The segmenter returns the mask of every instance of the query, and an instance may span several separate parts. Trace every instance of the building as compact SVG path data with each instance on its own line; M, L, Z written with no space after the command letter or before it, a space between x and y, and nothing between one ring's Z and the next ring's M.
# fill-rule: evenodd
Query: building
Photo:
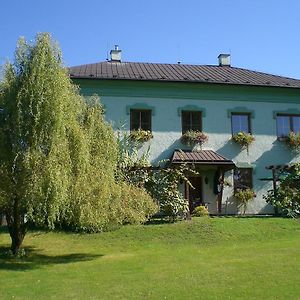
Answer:
M78 66L69 68L70 76L74 82L80 86L82 95L88 97L98 93L105 108L106 119L116 128L123 123L128 131L141 128L152 132L153 138L144 146L151 145L151 159L153 163L166 159L175 164L184 162L197 164L201 176L190 179L195 189L181 187L189 201L191 209L201 202L207 205L210 213L234 214L241 213L234 196L234 189L252 187L257 196L248 205L246 214L260 214L273 213L274 209L264 201L263 196L272 186L270 172L266 167L272 165L293 163L299 161L299 155L287 145L286 138L290 131L300 132L300 80L282 77L230 66L230 55L222 54L218 57L219 61L218 65L193 65L121 62L121 51L116 47L111 53L111 61ZM181 136L188 130L197 130L205 132L209 140L201 148L187 146L181 142ZM239 132L251 133L256 140L246 149L234 142L232 136ZM232 185L218 191L218 182L224 175L224 181Z

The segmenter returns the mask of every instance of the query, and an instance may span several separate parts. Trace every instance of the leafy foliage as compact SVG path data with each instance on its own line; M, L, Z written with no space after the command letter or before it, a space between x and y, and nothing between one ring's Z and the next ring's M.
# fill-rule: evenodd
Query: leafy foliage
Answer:
M236 191L234 195L237 200L239 205L242 206L243 206L243 213L244 215L249 201L253 199L256 195L253 190L249 189L240 189Z
M287 144L288 144L291 149L296 150L300 150L300 133L298 133L290 132L285 140Z
M149 150L143 153L139 153L137 145L131 143L130 138L126 133L119 133L119 161L116 176L118 180L122 180L136 186L145 188L148 192L157 202L159 204L160 212L164 215L173 219L184 216L188 210L188 203L178 188L180 183L185 182L189 183L188 179L185 175L189 174L197 174L194 170L183 164L176 168L172 167L152 167L149 161ZM164 162L159 163L163 164Z
M151 131L147 130L137 129L139 130L132 130L130 133L130 138L134 141L140 143L142 143L148 141L153 138L153 135Z
M190 131L185 132L181 137L181 141L183 144L192 145L197 144L202 145L208 141L208 136L204 133L200 131L188 130Z
M193 212L193 216L201 217L204 216L208 216L209 214L209 213L206 207L202 205L195 207L195 208Z
M273 190L268 191L267 195L264 195L264 198L267 202L280 209L283 215L292 216L290 217L295 217L300 215L300 164L295 164L291 169L284 172L288 172L286 177L281 181L280 185L277 190L275 194Z
M57 225L67 225L75 229L87 231L100 231L117 224L144 221L155 207L151 198L145 191L122 184L117 185L115 179L118 155L117 143L111 126L104 121L103 110L97 97L92 97L87 104L79 94L78 88L74 86L62 65L61 54L57 46L52 42L49 34L39 34L32 45L21 39L18 44L15 57L15 63L6 66L0 92L1 121L0 128L0 210L5 212L12 241L12 249L14 253L18 252L26 231L26 227L29 222L41 226L53 228ZM140 210L133 214L134 209Z
M238 132L240 133L234 134L232 138L234 142L239 144L242 148L247 148L248 150L249 145L253 143L255 140L254 136L252 134L243 132Z
M169 217L174 220L178 217L185 217L188 210L188 201L183 197L182 193L178 189L180 182L189 182L186 176L186 172L193 172L185 165L181 165L177 167L162 168L158 170L150 172L147 182L145 183L145 187L149 192L153 198L157 200L160 206L160 210L162 214Z

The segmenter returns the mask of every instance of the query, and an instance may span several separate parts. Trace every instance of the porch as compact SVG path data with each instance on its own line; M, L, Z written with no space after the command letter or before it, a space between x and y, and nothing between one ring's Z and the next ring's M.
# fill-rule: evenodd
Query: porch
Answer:
M192 186L192 187L187 183L180 187L186 199L189 201L189 208L191 214L196 206L202 205L206 206L210 214L221 214L224 182L224 173L235 168L233 161L228 159L212 150L186 151L188 150L175 150L172 156L171 164L175 166L179 164L186 164L194 166L199 175L187 176Z

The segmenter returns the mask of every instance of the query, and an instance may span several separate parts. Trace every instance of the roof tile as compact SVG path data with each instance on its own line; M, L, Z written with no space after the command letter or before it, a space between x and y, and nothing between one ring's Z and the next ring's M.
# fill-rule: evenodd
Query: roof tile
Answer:
M172 157L171 162L171 163L175 164L180 163L191 163L207 165L227 165L234 166L234 163L230 160L224 157L216 152L212 150L189 151L186 150L175 150Z
M70 78L86 78L103 79L136 80L161 81L188 82L204 82L226 84L244 85L267 86L294 88L300 88L300 80L245 69L227 66L201 65L169 64L147 63L125 62L112 62L109 61L72 67L69 68Z

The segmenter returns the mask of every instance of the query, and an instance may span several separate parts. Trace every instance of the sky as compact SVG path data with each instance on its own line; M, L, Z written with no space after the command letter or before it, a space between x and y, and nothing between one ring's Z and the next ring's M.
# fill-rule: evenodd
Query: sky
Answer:
M84 0L2 0L0 7L0 66L7 60L12 61L17 40L21 36L33 41L38 32L50 32L54 40L58 41L63 53L65 66L72 66L105 61L110 50L117 44L122 51L122 61L138 62L172 63L201 64L218 64L217 57L220 53L230 53L232 66L300 79L300 0L155 0Z

